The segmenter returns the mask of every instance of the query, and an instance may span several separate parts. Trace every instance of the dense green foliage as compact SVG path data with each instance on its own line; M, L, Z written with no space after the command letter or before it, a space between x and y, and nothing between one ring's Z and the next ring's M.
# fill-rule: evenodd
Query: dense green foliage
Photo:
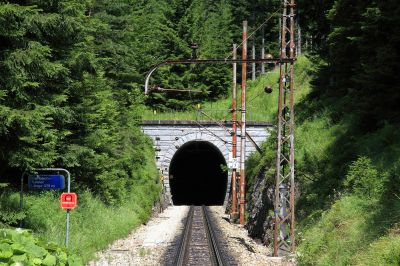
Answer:
M96 197L89 191L81 191L78 195L78 207L70 212L70 222L69 251L81 257L86 262L93 258L96 251L104 249L112 242L127 235L132 229L147 221L150 215L153 203L158 197L160 188L143 184L134 188L126 197L124 202L116 206L111 207L104 203L100 198ZM50 241L62 246L65 244L65 212L59 206L59 193L53 192L42 192L39 194L30 194L25 196L24 203L25 204L24 211L25 216L24 223L24 227L32 229L35 235L46 241ZM19 206L19 197L18 193L5 193L0 198L0 202L9 206ZM148 170L155 175L157 170L153 167Z
M279 1L273 0L243 1L236 1L220 0L216 1L206 0L197 0L185 1L181 0L167 1L158 1L157 8L151 9L149 14L140 13L143 17L139 17L136 22L145 24L142 29L140 40L155 40L146 44L146 49L142 57L147 59L142 65L147 72L149 67L166 59L186 59L190 58L207 59L225 58L231 56L232 42L241 43L242 20L249 20L249 33L257 26L266 20L266 16L271 16L279 7ZM218 65L178 65L180 66L163 67L154 74L153 86L158 86L169 89L187 89L200 90L202 93L152 93L147 100L150 109L159 111L176 110L187 110L191 105L208 100L213 101L222 98L228 94L231 80L230 66ZM276 53L278 39L271 36L278 36L275 16L264 27L265 38L271 38L275 41L266 42L267 53ZM257 43L258 50L260 46L260 36L256 35L251 41ZM190 48L192 43L196 43L199 47L194 54ZM149 22L149 17L157 12L157 18ZM150 1L148 6L156 6ZM159 33L158 28L162 28L163 32ZM155 22L162 22L162 27ZM258 55L261 51L257 50Z
M271 20L254 35L254 41L259 48L262 29L266 39L266 52L277 56L278 24L274 13L280 5L280 0L245 1L241 0L119 0L115 1L95 0L80 1L74 0L15 1L0 1L0 169L1 183L11 183L6 187L0 184L0 224L14 225L25 216L26 225L45 238L62 244L63 235L56 230L63 225L63 214L56 205L57 193L30 193L25 211L19 211L15 191L21 173L35 168L55 166L69 168L73 177L73 189L83 195L81 205L74 213L78 218L71 228L87 228L73 244L84 243L81 250L74 250L87 260L95 250L104 247L110 241L125 234L130 228L145 220L158 192L156 173L150 141L139 130L140 118L171 118L170 110L188 110L200 103L206 113L222 120L230 119L230 66L164 66L154 74L151 85L174 89L196 89L203 93L153 93L148 97L142 97L143 78L151 66L167 59L208 58L223 58L230 56L232 42L241 43L241 20L248 20L250 32L272 15ZM306 265L399 264L400 156L400 94L398 68L400 40L400 10L397 1L299 0L297 11L302 33L303 51L307 51L307 59L301 56L296 64L296 174L300 187L297 208L299 251L299 262ZM250 120L274 120L276 115L277 84L278 72L272 71L248 84L248 112ZM251 192L253 179L261 170L272 183L274 176L274 143L272 139L264 145L265 155L255 155L248 161L248 188ZM195 110L178 113L175 118L209 119ZM91 235L101 217L105 218L101 235L108 238L101 240ZM268 85L275 89L271 95L264 94L263 88ZM196 42L199 47L195 53L189 47ZM128 212L126 219L112 219ZM49 211L55 220L46 219Z
M343 121L334 122L329 115L329 106L322 112L308 113L309 109L316 101L308 101L314 90L310 83L310 75L314 70L310 61L300 58L296 64L296 113L298 118L295 135L296 143L296 177L298 181L300 195L297 205L297 238L299 245L298 259L301 265L399 265L400 251L397 246L400 240L399 234L400 200L400 177L399 168L400 148L398 128L388 123L375 133L359 131L357 141L349 132L353 125L344 114ZM262 172L269 183L273 187L275 176L275 157L276 137L273 133L271 138L263 145L264 155L254 154L247 162L247 190L252 194L254 178ZM271 94L273 101L263 100L270 104L269 108L259 106L260 103L252 103L260 109L265 108L265 117L273 117L276 109L276 90ZM263 91L265 77L261 77L255 87L250 86L252 94ZM348 160L347 153L354 154L354 159Z
M18 265L15 263L19 263L22 265L43 265L47 266L60 265L82 265L82 263L79 259L72 255L68 255L61 247L51 243L41 242L34 238L28 231L24 230L0 229L0 265Z
M1 176L12 183L22 171L31 171L35 168L54 166L69 168L80 188L86 187L98 192L107 203L120 203L128 190L142 181L146 182L150 178L140 170L149 158L141 152L150 148L150 143L139 130L137 116L140 100L139 93L131 84L136 77L128 74L132 66L130 35L125 35L122 29L113 29L128 24L126 14L117 11L130 12L123 2L110 4L99 2L94 3L77 1L31 1L22 5L8 3L0 5L0 16L5 26L0 34L1 42L0 52L1 56L1 97L0 102L1 116L0 145Z
M308 152L309 161L308 166L304 165L304 171L325 169L314 176L307 193L314 193L319 190L320 196L314 200L307 200L301 204L323 207L334 190L342 190L345 184L344 179L349 170L348 165L360 156L369 157L372 164L378 167L378 172L384 172L391 171L398 162L398 138L399 110L398 99L400 95L398 76L395 69L399 56L398 50L400 38L397 29L400 9L396 6L395 1L362 1L355 3L351 1L336 1L334 5L326 6L325 15L331 29L327 30L322 22L319 31L324 33L326 43L320 45L316 50L313 57L314 67L311 74L315 77L312 82L312 91L308 96L299 106L300 113L298 117L300 124L323 116L334 133L335 138L325 150L325 158L317 157Z
M24 218L24 225L47 240L63 244L65 214L58 206L59 193L28 193L24 210L20 212L17 196L14 192L19 183L19 178L24 171L31 172L36 168L51 167L65 167L72 173L72 190L78 193L80 205L74 213L77 220L72 219L72 249L86 260L99 248L103 248L111 241L126 234L131 228L147 220L151 207L159 194L158 178L150 139L144 136L139 127L139 114L143 100L138 84L142 82L142 78L135 69L137 43L132 42L134 19L132 13L136 1L35 1L0 1L0 20L3 26L0 35L0 183L10 183L5 189L2 184L0 194L0 225L17 225L19 220ZM126 219L113 219L125 215ZM94 236L104 236L101 241ZM100 220L106 222L100 227ZM79 232L77 228L86 228Z
M106 248L113 241L127 235L133 228L147 221L155 202L159 199L160 188L150 177L158 176L158 171L150 158L154 158L154 153L143 151L145 158L148 158L146 165L140 170L143 177L149 177L134 186L124 197L123 202L115 206L110 206L92 192L81 188L77 188L78 196L78 207L71 212L70 223L69 250L78 255L86 262L93 257L95 251ZM32 229L35 234L44 240L54 242L60 246L64 245L65 237L65 211L60 209L59 202L60 193L55 191L25 193L23 212L19 208L19 193L13 191L8 187L0 189L0 205L1 213L0 227L7 224L16 225L22 217L24 227Z
M232 23L232 8L229 2L225 0L213 1L193 0L195 1L159 1L158 5L164 3L164 8L154 8L154 12L163 12L165 21L160 21L163 32L156 37L148 36L156 42L145 54L160 54L155 59L147 61L145 65L149 70L150 65L160 62L164 59L180 59L197 58L201 59L212 58L223 58L229 53L230 48L228 44L232 43ZM220 67L200 65L177 66L165 67L156 73L154 84L170 89L194 89L199 90L203 92L190 95L179 93L153 93L146 102L155 109L162 110L169 109L184 110L192 101L197 102L208 98L215 99L225 95L229 84L229 67ZM153 27L141 29L146 34L157 34ZM194 53L189 46L194 43L198 44L198 48ZM146 25L149 14L143 14ZM159 36L166 36L162 40Z

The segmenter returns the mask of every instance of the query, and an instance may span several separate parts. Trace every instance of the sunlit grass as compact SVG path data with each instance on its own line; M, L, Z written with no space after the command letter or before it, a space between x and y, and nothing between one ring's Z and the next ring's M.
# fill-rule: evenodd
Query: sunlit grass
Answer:
M85 261L92 259L95 252L105 248L113 241L127 235L131 230L147 220L149 218L154 201L159 191L158 187L153 187L146 185L139 185L135 189L121 206L114 207L105 205L100 199L94 196L88 191L84 191L78 194L78 207L70 212L69 250L78 255ZM26 214L25 223L25 227L33 230L34 233L41 238L58 244L64 247L66 232L66 211L60 208L58 192L44 192L25 196L25 210ZM10 197L15 199L19 196L15 194Z
M142 151L141 155L149 158L136 170L142 179L133 180L134 184L132 189L121 204L116 206L106 204L89 189L80 189L72 182L72 190L78 194L78 204L76 208L70 211L70 221L69 250L82 258L85 263L94 257L95 252L106 248L109 244L118 239L127 236L129 232L149 219L153 205L159 198L161 188L157 182L158 178L158 171L154 163L154 154L150 149ZM31 230L35 235L44 240L56 243L61 246L65 246L66 228L66 211L60 208L60 191L33 191L25 192L23 212L25 216L23 227ZM0 206L9 206L8 212L19 212L19 193L14 192L10 189L6 191L0 191Z

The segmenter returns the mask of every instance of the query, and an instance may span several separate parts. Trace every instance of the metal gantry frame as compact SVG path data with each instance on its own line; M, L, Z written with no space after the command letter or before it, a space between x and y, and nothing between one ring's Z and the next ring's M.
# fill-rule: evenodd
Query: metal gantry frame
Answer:
M283 0L283 9L281 21L281 52L279 65L280 69L278 111L277 144L276 173L275 195L274 210L275 215L274 232L274 247L273 256L280 256L295 252L295 182L294 177L295 173L294 150L294 77L295 47L294 37L295 27L294 12L295 4L294 0Z
M217 64L229 64L240 63L238 64L247 63L272 63L276 64L282 62L290 62L290 59L281 58L277 59L269 58L263 58L259 59L245 59L247 60L239 59L194 59L172 60L168 60L155 65L150 69L145 78L145 82L144 91L146 95L149 94L152 89L160 90L164 90L166 91L170 89L165 89L157 86L153 86L154 88L150 87L150 79L153 73L158 69L163 66L170 65L179 65L202 64L210 64L208 65ZM188 92L190 90L182 89L177 89L173 91Z

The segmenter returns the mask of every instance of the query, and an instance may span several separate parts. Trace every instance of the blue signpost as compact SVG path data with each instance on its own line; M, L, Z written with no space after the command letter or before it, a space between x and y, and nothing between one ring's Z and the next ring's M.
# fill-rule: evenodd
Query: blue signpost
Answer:
M65 176L58 174L38 174L34 175L28 176L28 188L31 190L61 190L65 189ZM71 181L70 174L68 170L61 168L44 168L40 169L36 169L35 172L46 173L57 173L62 172L67 174L67 178L68 182L67 187L67 192L70 193ZM66 236L65 243L68 247L69 235L69 221L70 209L67 209L66 220ZM21 211L23 208L23 195L24 177L28 174L23 173L21 177L20 205ZM22 219L20 222L20 227L22 227Z
M33 175L28 177L28 189L31 190L61 190L65 189L65 177L62 175Z

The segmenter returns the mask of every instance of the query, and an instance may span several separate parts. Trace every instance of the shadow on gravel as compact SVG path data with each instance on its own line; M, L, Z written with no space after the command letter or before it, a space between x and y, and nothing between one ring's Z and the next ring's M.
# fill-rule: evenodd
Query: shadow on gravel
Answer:
M255 251L252 246L247 243L246 243L244 239L239 237L229 237L236 240L242 245L245 246L247 250L253 253L255 253Z

